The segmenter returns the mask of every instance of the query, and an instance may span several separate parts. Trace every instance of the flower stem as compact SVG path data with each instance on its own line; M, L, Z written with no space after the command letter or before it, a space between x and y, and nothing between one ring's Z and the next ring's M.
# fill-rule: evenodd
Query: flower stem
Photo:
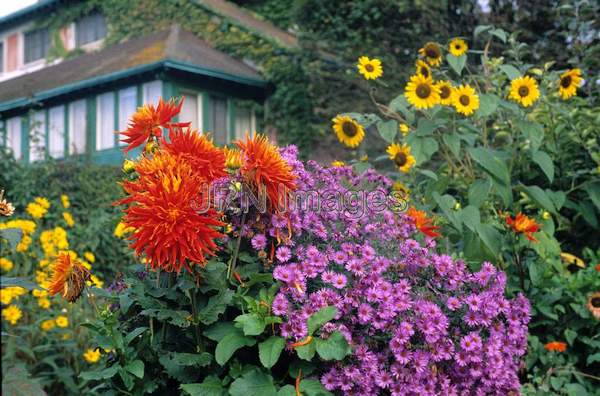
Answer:
M232 276L235 270L238 255L241 243L241 242L243 227L245 223L247 213L244 210L242 217L238 236L233 254L231 260L228 270L228 272L227 276L230 281Z

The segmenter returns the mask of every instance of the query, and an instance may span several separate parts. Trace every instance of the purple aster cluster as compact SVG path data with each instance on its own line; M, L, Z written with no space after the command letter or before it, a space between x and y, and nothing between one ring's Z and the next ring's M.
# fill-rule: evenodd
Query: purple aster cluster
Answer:
M251 246L258 251L273 245L273 275L282 285L272 304L272 311L283 319L279 332L291 344L307 338L307 319L322 307L336 306L337 316L318 330L317 336L326 338L334 331L340 331L351 347L353 353L342 361L329 363L320 380L326 389L345 395L464 395L505 395L519 392L518 369L526 348L530 308L528 300L521 294L511 300L505 297L506 275L485 261L478 272L471 272L464 262L437 252L435 240L421 235L407 216L397 211L366 206L359 215L351 208L333 210L298 207L285 216L273 216L268 226L252 236ZM326 168L310 161L306 167L297 159L295 147L282 149L282 155L294 169L299 191L317 191L321 197L334 192L342 196L353 191L375 189L390 193L391 180L372 170L357 175L350 167Z

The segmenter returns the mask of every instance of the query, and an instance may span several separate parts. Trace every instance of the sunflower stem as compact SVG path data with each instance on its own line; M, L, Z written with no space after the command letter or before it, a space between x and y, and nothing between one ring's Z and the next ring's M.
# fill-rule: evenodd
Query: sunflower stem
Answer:
M235 269L238 255L241 243L241 242L243 227L245 223L247 212L244 211L242 217L238 236L233 254L230 263L228 270L228 278L230 281Z

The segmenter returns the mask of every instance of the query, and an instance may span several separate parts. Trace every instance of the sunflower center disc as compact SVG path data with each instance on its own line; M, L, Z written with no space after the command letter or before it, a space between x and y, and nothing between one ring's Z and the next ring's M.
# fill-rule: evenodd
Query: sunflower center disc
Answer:
M442 86L440 90L440 96L442 99L446 99L450 97L451 91L447 86Z
M419 98L424 99L425 99L429 97L431 93L431 89L428 84L419 84L416 89L416 93Z
M401 152L395 155L394 160L395 164L399 167L400 167L404 166L407 162L407 155Z
M374 70L374 69L373 65L369 64L367 64L363 67L365 67L365 70L369 72L373 72Z
M357 133L358 132L355 124L350 122L344 122L342 125L342 129L345 135L349 136L350 137L354 137Z
M518 91L518 92L521 97L525 97L528 96L529 92L529 88L525 86L521 86Z
M566 76L561 79L561 86L564 88L568 88L571 84L571 76Z
M469 97L465 95L461 95L459 99L460 103L464 106L468 106L470 102L470 98Z
M591 305L595 308L600 308L600 297L596 297L591 299Z
M429 77L429 70L427 68L423 67L421 69L421 73L425 78Z
M425 49L425 53L428 58L437 58L438 56L438 52L435 48L431 47L429 47Z

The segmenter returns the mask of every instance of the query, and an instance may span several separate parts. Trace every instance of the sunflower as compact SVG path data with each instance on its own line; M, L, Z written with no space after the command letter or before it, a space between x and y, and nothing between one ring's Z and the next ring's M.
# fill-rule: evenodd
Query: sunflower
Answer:
M356 121L348 116L338 115L333 120L333 129L337 136L340 142L348 147L353 148L357 147L361 143L364 138L365 134L364 128Z
M452 95L453 87L450 82L445 80L441 80L436 83L436 85L439 91L440 99L440 103L443 105L452 105Z
M438 226L434 226L431 219L427 217L426 211L417 210L415 207L411 206L406 213L410 218L417 229L424 234L430 237L435 238L441 235L436 231L440 228Z
M440 94L439 89L433 82L432 78L426 78L420 75L412 75L405 89L405 95L409 103L413 104L418 109L426 109L432 107L440 102Z
M177 105L173 99L165 103L160 97L158 105L148 104L141 107L133 114L129 123L128 128L124 131L118 132L125 137L121 141L128 145L124 150L125 153L147 142L153 136L160 137L162 134L162 128L170 125L171 119L179 113L184 100L182 98ZM187 124L178 124L182 126Z
M363 75L365 79L369 80L372 79L376 79L382 76L383 72L382 64L380 60L376 58L370 59L366 56L361 56L358 60L357 66L359 73Z
M416 74L420 75L426 78L430 78L432 77L431 70L430 66L425 62L421 60L417 60L416 65Z
M537 82L532 78L528 76L517 78L511 81L511 86L510 91L509 98L519 103L525 107L529 107L539 98L540 94Z
M600 320L600 292L595 292L588 298L587 307L588 309L592 314L595 318Z
M54 295L59 294L69 302L75 302L81 295L85 286L85 282L89 280L91 276L90 272L76 259L71 257L68 252L61 251L58 255L52 267L52 277L48 289L49 295Z
M479 107L479 98L475 91L472 87L468 85L461 85L453 90L452 97L452 103L455 108L457 112L467 116L472 115Z
M296 189L295 176L292 172L292 168L282 157L277 147L269 142L268 138L262 135L255 134L252 136L246 135L246 140L234 143L240 148L243 158L243 164L241 168L241 174L249 185L258 191L260 189L265 189L267 197L267 210L272 213L279 212L280 204L284 203L288 194Z
M222 149L215 146L211 140L205 135L199 133L189 127L174 126L169 129L169 141L165 140L162 142L164 150L183 161L188 163L196 173L209 182L226 175L225 169L226 165L225 155Z
M567 71L561 75L559 82L559 93L562 99L566 100L576 95L577 88L581 86L583 80L581 76L581 71L578 67Z
M442 53L441 49L438 44L432 42L428 42L419 50L419 54L424 57L431 66L439 66L442 61Z
M219 215L208 198L208 192L201 187L206 181L207 171L203 174L182 158L161 150L149 157L144 157L135 165L139 176L136 180L123 182L123 188L129 196L115 204L129 204L122 219L125 228L131 227L136 230L127 238L132 241L130 245L138 256L145 255L148 263L153 270L161 269L167 272L180 272L183 267L192 273L191 264L196 263L202 265L206 264L206 256L213 256L217 250L216 239L224 236L216 230L225 224L218 220ZM220 169L220 165L212 165L213 169ZM224 161L224 157L214 156L219 158Z
M466 53L468 49L468 46L466 42L462 39L458 38L455 38L450 41L449 48L449 52L453 55L457 57L458 57Z
M523 233L529 240L533 242L537 242L537 239L533 235L533 233L538 232L540 227L538 223L533 219L530 218L522 213L518 213L514 220L510 215L506 215L505 220L507 225L510 226L515 233Z
M387 147L387 153L389 154L389 158L391 159L401 172L406 173L409 171L412 166L416 163L415 158L411 154L410 147L405 144L401 145L394 143Z

